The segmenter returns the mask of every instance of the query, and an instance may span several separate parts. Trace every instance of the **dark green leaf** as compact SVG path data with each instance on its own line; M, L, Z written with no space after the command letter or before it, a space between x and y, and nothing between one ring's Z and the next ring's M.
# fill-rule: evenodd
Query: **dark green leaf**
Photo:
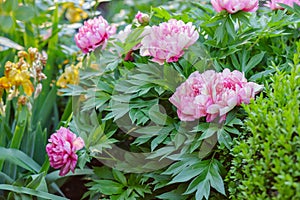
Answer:
M159 105L156 105L152 106L149 110L149 116L152 121L159 125L167 125L167 117L168 117L164 112L163 114L160 110L160 106Z
M209 170L210 176L210 182L211 186L217 190L219 192L224 195L225 195L225 191L224 184L223 180L219 173L219 170L218 165L214 160L212 164L212 165Z
M200 122L198 126L194 127L192 131L190 132L199 132L197 131L203 132L207 130L209 128L210 124L208 123L202 123Z
M229 35L234 39L235 39L236 35L236 33L233 21L231 20L233 19L228 18L225 23L226 29Z
M121 184L111 180L95 180L96 183L97 181L97 186L99 191L104 194L107 195L121 194L123 191L123 187L125 187Z
M187 199L187 196L182 195L186 188L184 185L180 185L179 187L174 190L173 190L169 192L164 193L157 196L156 197L160 199L171 200L183 200Z
M210 137L214 134L219 130L219 128L215 126L212 126L210 127L203 132L203 133L199 139L202 140Z
M106 166L101 166L103 167L94 167L94 172L99 178L104 179L114 179L112 172L110 168Z
M189 166L183 170L177 175L173 178L171 182L168 183L171 184L179 182L185 182L190 180L196 176L202 173L207 167L207 161L202 161L204 162L200 162L193 165Z
M218 137L218 141L220 144L224 144L229 150L231 149L232 139L230 135L231 134L229 134L224 130L222 129L217 132Z
M171 130L169 131L164 131L159 134L158 135L158 136L154 138L151 142L151 151L152 151L160 144L168 137L169 133Z
M117 181L121 183L125 186L127 185L127 181L125 175L124 177L123 173L117 170L114 170L113 168L112 172L114 177Z
M262 60L265 54L265 52L262 52L252 57L249 61L246 66L243 66L242 71L246 73L244 74L246 74L252 69L258 65Z
M210 185L209 180L205 179L207 180L205 180L198 184L196 195L196 199L198 200L202 200L204 196L207 200L209 199L210 191Z
M45 174L43 173L39 173L41 174L33 175L32 177L33 179L25 186L28 188L35 189L39 188L42 183L45 182Z

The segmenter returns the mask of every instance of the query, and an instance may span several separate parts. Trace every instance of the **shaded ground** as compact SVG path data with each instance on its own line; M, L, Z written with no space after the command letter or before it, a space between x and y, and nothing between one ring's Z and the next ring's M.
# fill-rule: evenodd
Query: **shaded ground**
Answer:
M72 200L80 200L83 195L87 190L85 186L83 185L88 182L84 180L83 181L83 176L75 176L68 178L68 180L63 185L61 188L62 192L66 195L66 197ZM87 199L89 198L84 198Z

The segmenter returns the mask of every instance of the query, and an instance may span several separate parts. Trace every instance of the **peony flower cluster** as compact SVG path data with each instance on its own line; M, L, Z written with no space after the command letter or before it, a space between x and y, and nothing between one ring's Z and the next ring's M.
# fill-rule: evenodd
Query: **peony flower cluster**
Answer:
M236 106L238 106L243 103L248 104L255 95L262 90L262 86L252 82L248 82L242 73L236 70L231 72L229 69L224 69L224 72L218 73L212 70L208 70L201 74L197 71L191 74L188 79L177 88L175 93L169 99L171 103L177 107L177 114L181 121L193 121L202 117L206 117L206 121L210 122L218 118L220 123L226 119L226 114Z
M75 36L75 41L77 46L81 49L83 53L87 53L95 50L97 47L102 46L102 50L106 47L107 43L108 40L111 35L115 34L116 30L116 27L112 26L110 26L106 20L101 16L97 17L99 18L90 19L86 21L85 21L83 26L79 28L79 32Z
M217 12L221 12L222 10L226 10L227 12L232 14L237 12L240 11L250 12L254 12L258 9L258 5L259 1L257 0L211 0L211 2L214 8Z
M295 3L299 5L300 5L300 0L271 0L269 1L264 5L272 9L273 10L283 9L282 6L279 5L279 3L289 5L287 6L293 7L294 2Z
M49 140L48 139L49 143L46 146L46 151L49 157L50 164L52 168L59 169L60 167L60 171L59 175L62 176L66 175L70 170L74 173L74 170L76 166L78 157L76 153L76 152L84 147L84 142L82 138L78 137L68 129L63 127L61 127L56 133L52 134Z
M191 22L185 24L182 20L171 19L167 22L163 22L158 26L146 27L143 33L143 38L141 42L140 53L143 56L151 56L153 57L152 61L158 63L162 65L165 61L168 62L176 62L184 53L184 49L186 49L197 41L199 35L195 27Z

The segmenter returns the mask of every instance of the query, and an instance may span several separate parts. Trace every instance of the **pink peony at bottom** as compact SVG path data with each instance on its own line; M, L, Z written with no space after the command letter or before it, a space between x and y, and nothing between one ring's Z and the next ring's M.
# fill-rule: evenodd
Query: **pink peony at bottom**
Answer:
M177 88L175 93L171 96L169 100L173 105L177 107L177 113L180 120L185 121L193 121L202 117L206 117L206 121L210 122L218 118L220 123L226 119L226 114L236 106L240 105L243 103L248 104L252 98L254 98L256 94L262 90L262 86L252 82L248 82L242 73L236 70L231 72L229 69L224 69L224 72L218 73L212 70L208 70L201 74L197 71L191 74L188 79Z
M50 139L48 139L48 143L49 142L46 146L46 151L48 155L51 167L58 169L60 168L60 172L59 175L62 176L66 175L69 171L72 171L73 173L77 163L78 157L76 153L76 152L84 147L84 142L82 138L78 137L67 128L61 127L57 132L51 135Z

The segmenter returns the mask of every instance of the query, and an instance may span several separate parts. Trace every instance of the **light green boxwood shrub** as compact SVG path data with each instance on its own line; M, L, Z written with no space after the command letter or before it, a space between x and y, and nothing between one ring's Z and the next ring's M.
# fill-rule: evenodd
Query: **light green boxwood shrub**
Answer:
M266 96L262 94L254 101L244 107L249 116L245 123L248 135L244 135L245 138L238 139L237 143L232 152L234 156L231 168L226 180L229 181L229 191L231 199L245 199L249 200L254 199L278 199L282 200L287 199L300 199L300 119L299 115L300 93L300 65L292 68L292 72L288 74L279 72L271 78L272 82L266 89Z

